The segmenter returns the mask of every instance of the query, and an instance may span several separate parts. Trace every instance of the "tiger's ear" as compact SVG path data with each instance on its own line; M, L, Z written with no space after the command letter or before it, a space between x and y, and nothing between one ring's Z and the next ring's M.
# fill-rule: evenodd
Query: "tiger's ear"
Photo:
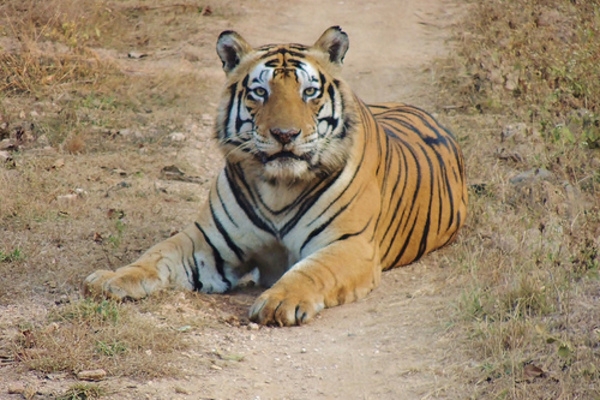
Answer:
M216 50L223 64L223 68L226 73L231 72L240 62L244 56L252 51L252 47L235 31L228 30L221 33L217 41Z
M335 64L342 64L346 53L349 47L349 40L347 34L338 26L332 26L324 32L312 47L320 50L329 55L329 60Z

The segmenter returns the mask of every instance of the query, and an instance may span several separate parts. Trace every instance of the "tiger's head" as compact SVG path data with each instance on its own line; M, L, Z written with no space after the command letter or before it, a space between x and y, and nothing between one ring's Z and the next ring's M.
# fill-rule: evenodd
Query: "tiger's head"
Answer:
M253 48L236 32L226 31L221 34L217 42L217 52L222 61L227 80L216 123L216 134L228 162L240 163L270 181L289 183L308 180L327 175L344 167L353 138L350 133L354 126L355 110L353 95L343 82L336 78L349 44L347 35L338 27L331 27L311 46L295 44L271 45Z

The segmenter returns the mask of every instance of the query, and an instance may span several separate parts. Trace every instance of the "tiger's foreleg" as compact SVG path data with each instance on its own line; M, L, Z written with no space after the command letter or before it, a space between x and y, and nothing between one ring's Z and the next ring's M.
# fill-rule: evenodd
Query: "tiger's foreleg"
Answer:
M381 276L378 251L372 243L364 243L365 238L355 238L338 241L323 248L298 262L256 300L249 313L251 320L267 325L274 324L281 326L299 325L307 322L323 309L355 301L364 297L379 284Z
M232 284L233 277L226 278L224 273L216 268L217 264L214 252L210 247L198 226L192 225L185 230L159 243L151 248L132 264L120 268L114 271L104 270L98 270L87 277L84 283L84 293L88 296L101 296L120 300L125 298L138 299L145 297L153 292L169 287L192 290L201 290L205 292L225 292Z

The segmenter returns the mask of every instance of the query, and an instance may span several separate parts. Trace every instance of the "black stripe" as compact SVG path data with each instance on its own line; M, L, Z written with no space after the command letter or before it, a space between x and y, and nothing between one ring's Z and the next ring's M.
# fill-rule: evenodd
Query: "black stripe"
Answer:
M227 107L227 111L223 127L223 129L222 133L224 137L228 137L229 136L229 132L228 132L230 121L233 105L234 104L233 100L235 96L236 90L236 84L233 84L228 88L230 92L229 100L230 98L229 103Z
M225 202L222 197L221 193L220 188L221 185L217 184L216 186L216 190L219 201L225 213L232 224L237 228L239 228L238 224L236 222L231 215L227 207Z
M333 176L320 188L311 196L306 199L300 206L298 210L294 216L285 224L279 232L280 238L284 238L296 225L300 219L304 216L306 212L312 208L312 207L320 198L337 180L345 169L341 169Z
M279 47L267 52L266 54L259 58L262 60L277 55L289 55L293 57L297 57L301 59L305 59L305 54L302 52L296 51L292 51L287 48L281 47ZM300 49L296 48L296 50L306 50L304 49Z
M334 243L346 240L353 237L361 235L364 233L370 224L372 220L372 216L362 229L356 232L351 233L347 233L342 235L336 239L326 245L328 246Z
M203 235L204 239L211 249L213 253L213 257L215 261L215 266L224 283L226 283L228 289L232 288L231 287L231 282L225 277L224 266L224 261L217 249L212 243L207 235L202 228L198 222L193 223Z
M304 199L310 196L312 192L318 188L324 181L317 181L314 185L309 188L305 190L291 203L278 210L275 210L271 208L265 203L259 190L253 187L253 193L256 193L260 205L270 213L274 215L278 215L284 213L297 206L304 201Z
M277 236L274 227L268 225L255 211L255 206L244 196L242 187L238 183L236 178L232 175L235 171L236 167L232 164L228 164L225 169L226 175L229 185L238 205L244 212L249 219L255 226L264 231L269 233L274 236ZM250 192L248 186L243 177L236 173L236 175L245 186L247 191Z
M406 239L402 247L394 260L391 264L388 264L392 267L395 267L404 254L412 237L412 234L416 226L416 222L418 221L418 211L416 215L411 228L406 236L405 235Z
M413 148L409 146L405 147L401 148L401 151L405 149L409 151L415 161L416 171L416 180L415 189L411 201L406 203L410 207L409 212L405 219L404 215L406 211L406 208L403 212L400 218L395 230L392 235L392 238L397 238L399 230L405 231L410 219L410 217L413 213L417 198L421 187L422 177L421 166L418 161L416 154ZM381 259L385 259L389 253L392 247L392 243L390 241L390 245ZM412 233L412 229L410 234L406 236L409 240ZM401 224L404 220L405 224ZM405 249L401 250L404 251Z
M189 267L192 277L191 281L193 285L195 291L199 291L203 288L203 284L200 279L199 270L199 266L196 257L196 250L194 241L188 234L184 232L190 241L192 245L192 259L194 264L194 268ZM186 268L186 272L189 282L190 278L190 274L188 272L187 268ZM185 262L183 267L187 267L185 264Z
M343 206L332 216L326 221L310 233L303 243L300 249L301 254L304 248L311 240L317 236L324 230L343 212L347 209L347 208L353 201L358 194L357 192L351 199L348 203Z
M223 226L215 212L213 206L212 201L209 200L209 205L212 216L216 226L218 230L230 249L235 253L239 261L243 261L244 255L244 251L235 244L224 227Z
M429 203L427 209L427 216L425 224L421 232L421 238L418 252L415 259L419 259L425 252L427 247L427 240L429 235L429 231L431 223L432 209L433 193L435 189L434 184L434 175L433 166L431 160L427 155L426 149L422 148L421 149L425 155L429 168L429 176L431 191L429 194Z

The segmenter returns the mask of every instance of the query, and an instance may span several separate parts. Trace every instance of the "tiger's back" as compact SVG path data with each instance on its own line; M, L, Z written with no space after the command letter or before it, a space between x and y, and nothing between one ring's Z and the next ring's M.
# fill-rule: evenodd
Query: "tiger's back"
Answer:
M381 129L379 139L374 143L380 162L377 173L382 195L382 207L377 232L382 268L386 269L408 264L426 254L451 242L464 222L467 208L467 194L464 162L460 148L452 133L439 124L431 115L416 107L398 103L369 105L369 109Z

